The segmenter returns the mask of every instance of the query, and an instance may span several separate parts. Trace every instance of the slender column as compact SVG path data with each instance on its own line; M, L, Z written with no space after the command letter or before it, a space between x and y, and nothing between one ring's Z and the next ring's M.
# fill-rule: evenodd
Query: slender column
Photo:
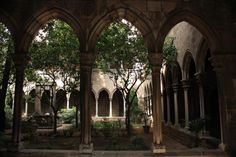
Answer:
M81 93L80 106L80 111L81 131L81 137L80 152L83 153L92 153L93 149L93 145L91 141L91 124L90 105L90 96L92 88L91 83L92 65L94 61L94 58L92 53L84 52L86 53L81 53L81 55L80 60L81 58L80 64L81 62L80 69L81 67L80 74L80 89Z
M15 54L13 56L12 55L16 70L15 93L14 100L13 123L12 136L12 141L15 146L19 147L14 149L19 149L21 140L21 105L23 97L23 90L24 72L25 68L29 60L29 57L25 54Z
M224 151L228 149L230 147L228 146L230 139L227 137L231 136L229 134L228 121L229 121L227 117L227 103L225 99L225 88L224 90L225 83L225 79L227 75L224 72L223 66L222 59L223 56L218 54L217 56L217 51L210 59L211 62L214 68L213 70L216 72L218 89L218 95L220 118L221 136L221 144L219 144L219 148Z
M112 98L109 98L109 117L112 117Z
M95 116L98 117L98 97L95 97Z
M27 116L28 114L28 99L26 99L25 102L25 108L24 115Z
M175 126L178 127L179 127L179 121L178 106L178 91L179 89L178 84L173 84L172 87L173 87L174 95L174 103L175 117Z
M162 58L161 54L155 53L150 53L149 56L149 60L151 65L152 71L152 75L153 95L152 99L153 111L153 146L152 144L153 153L164 153L166 150L164 146L162 144L163 137L162 136L162 120L161 116L162 112L161 105L161 98L160 79L160 72L162 60Z
M167 90L167 95L166 93L167 97L167 125L171 125L171 121L170 112L170 87L167 87L166 92Z
M40 86L36 86L35 93L36 97L35 98L35 112L39 113L40 115L41 111L41 95L42 97L41 92Z
M124 111L122 112L124 112L123 116L125 119L126 113L126 102L124 96L123 98L123 102L124 106L123 104Z
M205 119L205 110L204 97L204 93L202 80L203 78L202 79L202 74L200 73L196 73L195 75L199 90L199 96L200 102L199 100L200 106L200 118Z
M66 106L67 104L67 110L71 108L69 107L70 103L70 93L67 93L66 95L67 101Z
M164 123L164 103L163 92L161 95L161 102L162 112L161 116L162 114L162 120Z
M189 120L189 101L188 94L188 90L190 86L189 81L187 80L182 80L183 87L184 91L184 95L185 109L185 128L187 129L188 128Z

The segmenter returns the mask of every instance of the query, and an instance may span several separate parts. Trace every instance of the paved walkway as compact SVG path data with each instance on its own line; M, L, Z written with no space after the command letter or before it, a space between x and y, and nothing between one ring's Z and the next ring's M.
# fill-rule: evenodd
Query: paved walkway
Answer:
M0 151L0 156L3 157L228 157L227 155L219 150L204 150L198 149L178 150L170 150L163 154L154 154L150 151L96 151L95 150L93 154L81 154L77 151L61 150L50 150L30 149L26 149L19 153L1 152Z

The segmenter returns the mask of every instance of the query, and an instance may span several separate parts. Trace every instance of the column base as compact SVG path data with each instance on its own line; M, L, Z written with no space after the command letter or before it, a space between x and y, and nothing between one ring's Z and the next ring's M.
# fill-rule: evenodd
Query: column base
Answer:
M166 153L166 149L164 145L158 144L156 144L152 143L152 152L155 153Z
M178 129L179 127L180 129L180 124L178 123L173 125L175 126L174 127Z
M223 151L226 151L227 150L227 146L223 143L220 143L218 146L219 149Z
M23 142L16 143L10 142L9 142L7 146L7 151L14 152L18 152L24 148L23 143Z
M93 151L93 143L89 143L91 144L80 144L79 148L79 152L83 154L91 154Z

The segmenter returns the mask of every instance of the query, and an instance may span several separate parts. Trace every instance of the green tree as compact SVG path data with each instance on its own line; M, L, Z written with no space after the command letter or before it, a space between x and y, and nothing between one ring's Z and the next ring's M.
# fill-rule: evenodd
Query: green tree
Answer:
M109 75L110 79L114 82L115 86L122 92L125 100L126 110L126 126L127 134L130 135L131 127L131 123L130 119L132 106L138 89L145 80L150 73L150 68L149 63L147 57L147 48L144 39L139 31L130 23L122 19L118 19L109 25L102 33L98 40L97 45L98 57L96 61L96 67L100 69L105 73ZM132 89L135 92L132 95Z
M6 120L4 108L5 108L5 102L8 84L9 84L9 80L11 77L11 73L12 63L10 54L13 52L13 41L12 41L10 33L6 27L1 23L0 24L0 87L1 85L0 94L0 132L4 132L5 128L5 122Z
M163 64L168 66L172 67L171 70L173 67L174 65L175 67L175 63L177 58L177 50L174 44L174 39L176 38L167 36L165 39L163 47Z
M59 20L52 20L45 25L39 32L33 41L30 49L30 53L32 61L32 63L26 71L27 76L26 80L29 82L35 81L37 85L41 86L41 88L45 88L46 86L50 88L50 99L53 101L50 101L50 107L52 108L54 120L54 133L56 133L57 123L57 115L61 105L56 103L56 94L59 88L56 87L60 86L65 92L70 92L78 86L79 80L79 42L74 32L70 26L64 22ZM58 84L58 80L62 81L60 85ZM78 112L78 105L77 107L77 114Z

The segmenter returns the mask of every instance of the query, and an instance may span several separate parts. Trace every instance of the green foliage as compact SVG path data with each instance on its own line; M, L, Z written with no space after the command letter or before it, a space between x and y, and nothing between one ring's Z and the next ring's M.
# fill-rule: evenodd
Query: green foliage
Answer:
M5 105L5 114L6 122L5 126L6 124L6 128L11 128L12 124L13 114L11 107L9 105Z
M141 121L141 115L142 111L138 105L138 99L136 94L134 90L131 90L129 98L129 101L131 101L134 96L134 99L131 106L131 116L130 114L131 122L134 123L140 123Z
M176 60L177 56L177 50L174 44L174 38L172 37L166 37L163 47L163 56L164 64L169 66L173 66L176 64L174 64Z
M75 125L76 108L77 107L71 107L73 108L68 110L66 109L62 109L60 110L58 116L59 114L60 119L62 122L63 123L67 124L71 124ZM78 115L79 117L79 114Z
M24 137L27 139L33 140L31 139L34 138L36 131L38 127L38 126L34 117L35 116L30 116L22 120L21 125L21 132L27 135Z
M196 119L191 121L189 124L189 129L190 131L195 133L196 137L198 135L200 131L202 131L205 126L205 121L206 123L205 119L199 118L201 119Z
M136 150L146 150L147 148L146 144L145 143L143 138L138 136L134 136L130 138L131 145L131 149Z
M2 85L3 72L7 57L10 57L10 54L14 52L14 47L12 38L10 33L6 26L0 22L0 85ZM10 78L12 79L12 75Z
M79 81L79 42L77 37L72 29L69 25L62 21L58 20L53 20L48 23L41 29L32 43L29 51L32 59L32 63L26 71L26 76L28 81L35 81L39 84L49 84L60 78L64 84L63 88L69 91L73 90L77 85ZM46 75L46 77L42 77L42 73L39 73L39 70L43 72L44 76Z

